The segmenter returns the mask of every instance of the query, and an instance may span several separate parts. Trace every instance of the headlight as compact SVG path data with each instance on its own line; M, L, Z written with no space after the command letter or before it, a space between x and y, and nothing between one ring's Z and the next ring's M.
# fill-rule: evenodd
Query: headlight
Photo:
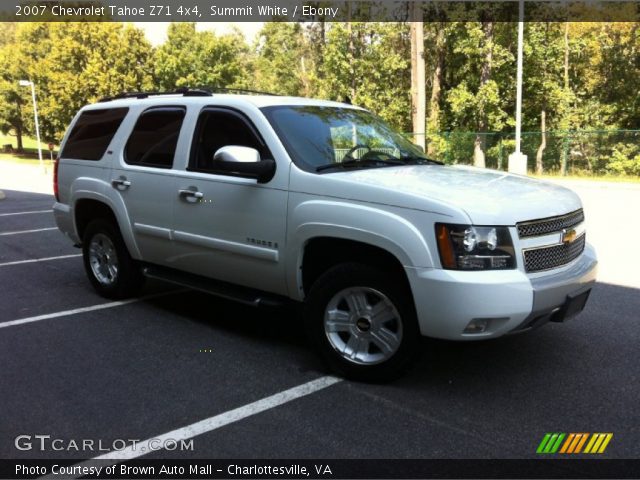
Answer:
M446 269L473 270L500 269L515 269L515 261L514 250L508 227L477 226L444 224L438 223L435 225L437 241L442 267Z

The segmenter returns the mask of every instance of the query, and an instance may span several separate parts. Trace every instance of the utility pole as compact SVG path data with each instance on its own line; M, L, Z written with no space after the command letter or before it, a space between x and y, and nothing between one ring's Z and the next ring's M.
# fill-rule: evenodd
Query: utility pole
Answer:
M516 113L516 135L515 139L516 143L515 152L509 155L508 164L508 171L514 173L525 175L527 174L527 156L521 152L521 125L522 95L522 80L523 58L524 10L524 0L519 0L518 42L517 69Z
M414 1L411 5L411 36L412 58L412 99L413 103L412 108L414 113L413 118L414 143L422 147L423 151L425 150L426 140L426 135L425 131L426 123L426 73L424 53L424 30L422 2L418 1Z

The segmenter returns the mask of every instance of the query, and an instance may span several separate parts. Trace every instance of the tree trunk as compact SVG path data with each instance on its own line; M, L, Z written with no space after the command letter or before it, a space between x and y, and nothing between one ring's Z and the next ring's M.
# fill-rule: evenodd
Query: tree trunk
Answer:
M18 125L15 129L16 133L17 145L17 151L18 153L22 153L24 152L22 135L22 127Z
M493 32L494 26L493 22L483 22L482 27L484 38L484 44L485 56L481 71L480 82L480 88L487 84L491 78L492 61L493 51ZM486 166L484 150L485 144L485 135L487 128L487 120L483 105L480 105L478 127L478 131L474 143L474 166L482 168Z
M444 33L445 25L441 24L437 27L436 40L436 58L435 67L432 76L432 88L429 106L429 115L427 123L427 132L440 132L440 104L445 54L444 49L445 38ZM426 153L430 156L435 156L437 153L433 142L429 142Z
M414 110L413 120L414 142L418 145L425 149L426 103L426 79L424 49L424 34L423 13L421 2L412 2L412 9L411 37L412 45L412 113Z
M564 41L564 87L565 101L569 102L566 99L569 92L569 22L565 22ZM565 148L562 155L561 160L561 175L564 176L567 174L567 165L568 161L567 156L567 149ZM562 123L565 125L565 130L568 129L568 124L566 121ZM565 110L564 115L568 115L568 104ZM563 134L567 135L566 130Z
M350 100L351 102L355 101L356 89L355 57L355 48L353 38L353 31L351 19L352 13L352 2L348 0L347 5L347 20L348 42L348 56L350 67Z
M17 117L18 121L16 125L14 125L14 129L16 133L17 145L17 153L24 153L23 140L23 133L22 112L22 102L17 98L16 104L16 108L18 113Z
M540 176L543 172L543 154L546 147L546 111L543 109L541 112L541 142L537 151L536 156L536 173Z

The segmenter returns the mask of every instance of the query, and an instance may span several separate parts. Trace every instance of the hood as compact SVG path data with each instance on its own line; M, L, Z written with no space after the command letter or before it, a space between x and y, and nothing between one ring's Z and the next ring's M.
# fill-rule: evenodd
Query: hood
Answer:
M523 176L492 170L463 166L416 165L411 166L376 168L324 174L355 184L349 188L349 198L364 201L374 201L438 212L438 205L455 206L465 211L475 225L513 225L518 222L565 214L581 207L581 201L573 191L557 185Z

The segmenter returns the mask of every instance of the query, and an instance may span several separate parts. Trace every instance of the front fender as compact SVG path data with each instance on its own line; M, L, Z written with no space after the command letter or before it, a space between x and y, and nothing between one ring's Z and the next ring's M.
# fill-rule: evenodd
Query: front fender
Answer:
M357 241L386 250L397 258L402 265L429 268L433 267L433 260L426 241L420 231L410 221L395 213L370 206L358 204L324 200L309 200L296 206L289 214L287 242L287 281L291 297L302 301L304 297L301 272L305 244L310 240L319 237L329 237Z

